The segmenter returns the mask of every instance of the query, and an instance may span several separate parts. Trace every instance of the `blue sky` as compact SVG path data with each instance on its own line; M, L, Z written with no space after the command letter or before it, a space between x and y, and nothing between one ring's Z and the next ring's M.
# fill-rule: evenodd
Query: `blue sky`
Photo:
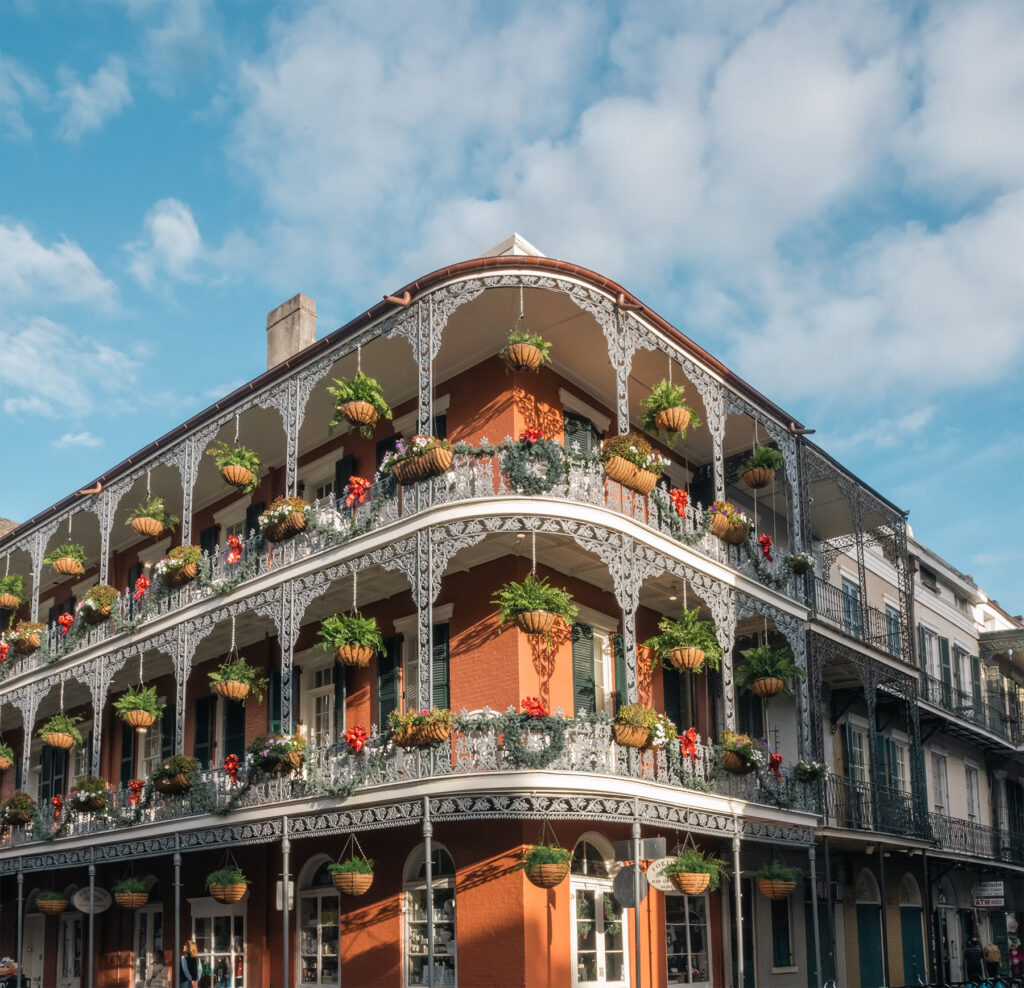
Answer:
M0 7L0 298L0 515L22 520L84 483L264 368L264 313L300 290L317 299L322 334L433 267L472 256L516 229L547 254L585 264L620 282L806 423L831 453L910 513L916 536L975 579L1014 614L1024 610L1021 371L1024 364L1024 6L1016 2L911 4L552 4L80 2L9 0Z

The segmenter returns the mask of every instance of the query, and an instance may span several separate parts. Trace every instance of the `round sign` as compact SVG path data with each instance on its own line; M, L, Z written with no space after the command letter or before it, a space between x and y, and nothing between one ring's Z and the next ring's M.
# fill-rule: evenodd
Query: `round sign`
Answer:
M656 889L663 892L674 892L676 890L665 871L669 864L677 860L673 856L658 859L650 863L647 870L647 881Z
M75 893L72 899L72 903L81 913L94 914L107 910L112 905L112 896L108 891L100 887L94 887L91 900L88 885Z
M634 871L632 866L622 868L616 876L613 882L613 890L615 897L621 905L627 908L634 908L637 904L634 899ZM639 875L640 902L647 896L648 883L642 871Z

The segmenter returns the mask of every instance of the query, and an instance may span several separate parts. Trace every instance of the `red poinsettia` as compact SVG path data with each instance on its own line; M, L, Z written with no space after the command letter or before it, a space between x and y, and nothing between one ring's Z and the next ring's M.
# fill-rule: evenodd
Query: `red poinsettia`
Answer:
M58 616L57 621L62 630L62 637L66 635L74 622L74 616L70 613L66 612Z
M537 442L543 438L543 432L541 428L537 427L527 427L521 434L519 438L520 441L526 441L532 444Z
M778 753L771 753L769 757L768 767L778 782L783 781L780 769L782 761L782 756Z
M55 821L59 820L62 808L63 802L61 795L58 794L52 797L50 801L54 811L54 819Z
M537 697L526 697L522 699L521 704L524 713L528 714L532 718L547 716L547 711L542 701Z
M0 664L7 660L7 658L11 649L11 645L6 642L0 642Z
M239 759L237 755L232 753L227 756L222 767L229 777L232 784L236 784L239 767Z
M673 488L669 494L676 512L680 517L684 517L688 501L688 494L684 489Z
M151 584L150 580L143 576L139 576L135 584L135 591L132 598L137 601L143 596L145 595Z
M240 560L243 552L243 545L241 539L235 535L229 535L227 539L229 550L226 560L228 564L235 564Z
M128 782L128 787L130 791L129 802L133 805L138 802L145 787L146 783L144 779L133 779Z
M687 731L680 735L680 743L683 756L690 758L691 764L695 764L697 753L697 747L698 735L694 727L690 727Z
M366 500L370 490L371 482L364 478L356 476L352 476L345 488L345 506L350 507L356 504L363 504Z
M769 564L774 561L772 553L773 543L772 537L766 534L761 534L758 539L762 551Z
M360 754L368 738L366 730L361 726L356 726L345 730L344 738L349 748L354 754Z

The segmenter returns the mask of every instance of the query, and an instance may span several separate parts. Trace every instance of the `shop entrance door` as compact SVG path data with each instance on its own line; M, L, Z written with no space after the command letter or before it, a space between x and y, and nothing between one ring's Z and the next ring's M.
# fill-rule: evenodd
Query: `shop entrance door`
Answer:
M44 949L45 917L38 913L26 913L24 917L23 934L23 973L28 982L30 988L42 988Z
M609 883L587 882L574 880L572 884L574 906L573 967L575 986L601 986L605 988L627 988L629 979L625 948L625 927L624 910L615 898Z
M245 988L245 916L229 909L221 914L212 914L193 918L193 937L197 942L201 971L209 988Z
M60 914L59 925L58 958L58 975L57 988L80 988L82 971L82 917L80 913Z
M135 978L142 981L147 978L150 965L154 963L164 964L163 952L162 907L158 905L142 907L135 911L134 960Z

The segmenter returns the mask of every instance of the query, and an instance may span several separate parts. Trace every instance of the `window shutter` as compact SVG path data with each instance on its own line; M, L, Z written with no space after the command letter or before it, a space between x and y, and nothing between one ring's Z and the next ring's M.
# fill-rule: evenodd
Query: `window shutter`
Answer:
M435 438L442 439L447 439L447 414L441 414L434 417L433 424L434 431L433 434Z
M887 775L887 783L890 787L897 788L899 756L896 743L893 739L889 738L886 741Z
M926 672L927 659L926 636L925 630L923 626L918 624L918 655L919 667Z
M346 709L347 689L348 667L336 663L334 667L334 743L340 743L343 739L346 726Z
M350 454L342 457L336 461L335 468L334 494L335 500L342 500L344 496L344 491L355 470L355 457Z
M563 445L566 452L571 455L587 455L594 449L596 437L596 431L589 419L567 412L564 415L564 440Z
M384 651L378 656L378 680L377 684L378 710L377 727L383 730L386 726L388 714L398 708L398 668L401 651L401 636L393 636L386 639Z
M573 716L580 712L593 713L596 709L596 697L594 667L594 638L593 629L588 625L576 623L572 628L572 649L574 704Z
M230 754L235 754L240 760L244 757L245 741L245 707L241 701L224 698L224 708L223 716L224 722L224 749L222 753L224 759Z
M848 722L843 725L843 756L845 765L846 777L853 781L859 781L859 771L854 756L853 733L851 724Z
M281 674L279 668L271 668L269 677L268 692L269 696L268 703L268 729L270 733L279 733L281 729Z
M950 646L949 639L944 637L939 637L938 641L940 660L940 672L943 685L950 686L952 682L950 659Z
M244 537L246 538L254 532L259 530L259 517L265 509L265 502L261 501L250 504L246 509L244 527Z
M873 763L871 766L871 776L869 780L876 785L886 785L886 759L885 742L886 740L882 734L876 731L872 739L873 749Z
M626 667L623 635L614 635L612 639L614 660L615 692L615 705L616 711L627 702L626 679Z
M301 685L302 671L301 667L293 665L291 672L291 684L292 730L293 734L296 732L300 723L301 711Z
M120 783L121 789L127 789L129 782L134 778L136 757L135 745L136 737L136 730L129 725L123 723L121 734Z
M793 961L791 950L790 921L790 901L788 897L780 900L773 900L771 904L771 919L773 954L773 966L779 968L791 967Z
M682 722L682 678L679 672L664 662L662 668L664 703L665 714L676 726L679 732L686 730L689 725L684 726Z
M213 525L199 532L199 545L202 551L211 557L217 552L219 526Z
M201 770L208 768L213 759L213 741L212 722L215 700L214 696L204 696L196 699L195 704L194 748L193 755L199 761Z
M431 671L432 675L432 706L443 709L450 708L450 663L449 640L449 627L447 623L434 625L432 634L433 647Z
M175 727L175 713L169 704L165 709L161 721L161 758L165 758L169 757L174 753Z
M979 656L970 656L972 675L972 688L973 698L976 714L980 714L982 710L982 699L981 666Z

